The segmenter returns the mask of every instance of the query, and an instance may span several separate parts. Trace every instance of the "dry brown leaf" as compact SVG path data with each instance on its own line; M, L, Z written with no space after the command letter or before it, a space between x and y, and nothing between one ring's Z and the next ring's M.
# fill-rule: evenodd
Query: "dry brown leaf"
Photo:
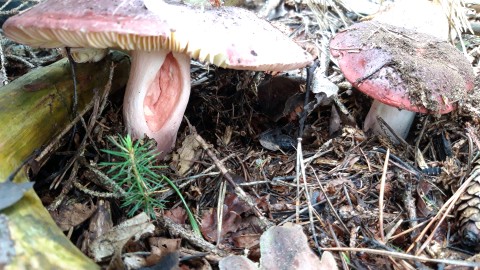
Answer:
M177 151L177 153L173 155L173 161L176 165L179 175L184 176L186 172L190 169L195 160L196 155L200 145L199 144L194 135L187 135L184 140L181 147Z
M222 270L245 269L243 270L257 270L259 269L256 264L247 258L243 256L235 255L231 255L220 260L219 265L219 269Z
M209 211L205 211L202 216L201 229L202 234L208 241L215 242L217 241L217 213L216 209L210 209ZM227 207L224 206L222 226L221 239L225 235L230 232L234 232L238 229L241 219L241 217L236 213L232 211L228 211Z
M115 257L121 257L121 251L123 247L132 237L137 240L143 235L147 233L153 233L155 226L151 222L147 215L143 212L138 215L121 223L110 230L93 241L89 248L89 254L92 254L93 259L98 262L103 260L115 254Z
M255 246L259 244L260 235L258 234L242 234L244 235L232 236L231 238L236 248L245 248L250 249Z
M336 270L337 268L333 256L327 254L322 261L313 252L308 244L308 240L300 225L286 223L284 226L275 226L268 229L260 238L261 256L260 262L261 266L261 269L269 270L280 269L289 269L293 270L300 269Z
M178 224L185 224L185 222L187 218L187 214L184 208L182 207L177 207L172 209L164 211L164 215L169 218L174 222Z
M85 204L81 203L74 203L66 205L62 204L56 211L50 212L52 216L56 223L62 231L66 231L73 227L75 227L81 224L87 219L92 216L96 209L96 206L92 205L90 207Z
M242 219L240 215L249 210L248 205L239 199L237 195L233 193L229 193L225 198L223 214L222 223L222 229L221 238L228 233L235 232L241 227L242 223ZM210 241L217 242L217 213L216 209L211 209L202 213L201 231L205 238Z

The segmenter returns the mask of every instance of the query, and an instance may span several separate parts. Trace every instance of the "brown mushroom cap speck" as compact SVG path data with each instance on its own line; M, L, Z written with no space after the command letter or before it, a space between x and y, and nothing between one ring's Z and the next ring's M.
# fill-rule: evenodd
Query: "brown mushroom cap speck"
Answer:
M470 64L460 51L448 43L426 34L377 22L363 22L355 24L338 34L331 40L330 47L331 54L338 59L339 66L346 79L352 83L356 88L375 99L388 105L412 111L426 113L447 113L454 109L457 101L465 99L468 92L472 90L474 85L474 73Z

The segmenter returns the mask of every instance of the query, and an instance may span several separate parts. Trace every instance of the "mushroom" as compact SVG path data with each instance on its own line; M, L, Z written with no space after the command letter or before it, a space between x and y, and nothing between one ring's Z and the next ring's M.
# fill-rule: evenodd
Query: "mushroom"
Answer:
M158 1L126 0L48 0L21 14L10 18L3 26L6 36L17 42L36 47L53 48L57 47L108 48L118 48L132 51L132 64L130 76L125 95L123 108L125 124L129 133L136 138L141 138L145 135L156 140L158 149L163 156L172 149L190 94L190 58L225 68L261 71L282 71L304 67L312 61L312 57L299 46L270 24L248 11L240 8L226 7L208 9L191 7L181 4L168 4Z
M379 116L402 138L406 137L416 112L442 114L450 112L456 108L456 102L464 100L468 91L473 90L474 82L474 76L472 67L465 57L455 48L445 41L432 36L407 29L378 22L361 22L353 25L335 36L330 43L330 51L333 57L337 58L339 67L347 80L356 88L381 103L374 103L365 121L364 130L374 126ZM395 142L396 140L389 132L376 130L376 132L386 134Z

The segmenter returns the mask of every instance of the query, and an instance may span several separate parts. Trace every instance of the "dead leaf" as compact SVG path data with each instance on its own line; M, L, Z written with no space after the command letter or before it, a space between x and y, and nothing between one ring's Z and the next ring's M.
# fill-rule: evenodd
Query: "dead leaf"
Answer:
M169 252L176 252L180 248L181 240L180 238L170 239L172 238L156 237L149 237L148 241L151 247L155 247L161 250L162 253Z
M432 188L432 186L428 181L424 181L422 179L417 186L417 193L419 198L417 201L417 209L420 215L420 216L425 217L430 216L431 212L432 213L433 209L430 204L429 206L426 201L430 192Z
M51 216L62 231L66 231L73 227L75 227L83 223L87 219L92 216L96 209L96 206L92 205L89 207L83 203L74 203L69 205L62 204L56 211L50 212Z
M323 270L336 270L338 269L337 264L334 257L332 253L328 251L324 251L322 254L321 259L320 266L319 268Z
M146 214L143 212L138 215L131 218L114 227L109 231L92 242L91 246L89 248L89 254L92 254L93 259L98 263L115 254L121 257L121 251L124 245L134 236L134 241L138 241L142 235L149 233L153 233L155 226L151 222Z
M226 197L224 203L224 207L222 221L222 227L221 238L228 233L235 232L239 229L241 225L242 219L240 215L244 213L250 209L250 207L246 203L239 199L237 195L233 193L229 193ZM216 209L211 209L202 213L201 231L205 238L210 241L215 242L217 241L217 213Z
M245 248L250 249L255 246L259 244L260 234L242 234L244 235L232 236L231 238L236 248Z
M250 208L246 203L239 199L237 195L233 193L230 193L226 195L224 203L228 208L229 211L232 211L238 213L236 214L241 214L249 210Z
M185 224L187 218L187 214L184 208L179 206L180 207L178 207L168 210L167 209L164 213L165 216L169 218L174 222L178 224Z
M81 247L81 249L84 253L88 253L88 248L95 239L109 231L113 226L113 222L111 216L110 204L109 201L99 200L97 203L97 209L95 213L92 217L89 222L89 226L88 231L85 231Z
M186 172L190 169L196 158L195 158L200 145L196 139L195 140L195 135L187 135L184 140L181 147L177 151L177 152L173 157L173 161L177 164L177 168L179 175L184 176Z
M293 150L295 145L296 145L296 141L291 137L287 135L282 133L281 129L274 129L272 130L268 130L264 132L259 135L259 141L262 146L267 149L273 151L288 151Z
M243 256L235 255L231 255L227 257L226 257L219 261L219 269L222 270L231 270L235 269L250 270L257 270L259 269L256 264L247 258Z
M322 263L316 254L315 255L308 245L308 240L300 225L290 224L287 223L283 226L275 226L268 229L260 238L261 256L260 260L261 268L266 270L283 269L289 269L293 270L300 269L313 269L323 270L328 269L322 267ZM330 263L331 259L326 259L326 263ZM337 268L327 268L329 269L335 269Z
M215 242L217 241L217 213L216 209L210 209L209 211L205 211L202 216L201 229L202 234L208 241ZM232 211L228 211L227 206L224 206L224 212L222 226L222 231L220 236L221 238L228 233L236 231L239 226L241 218L238 214Z
M323 252L321 260L312 251L309 246L307 237L304 233L301 226L287 223L283 226L276 226L272 227L262 234L261 239L261 249L260 268L256 264L247 258L242 256L230 256L222 259L219 263L219 269L223 270L238 269L243 269L254 270L258 269L269 270L285 269L294 270L300 269L323 270L338 270L334 256L328 251Z

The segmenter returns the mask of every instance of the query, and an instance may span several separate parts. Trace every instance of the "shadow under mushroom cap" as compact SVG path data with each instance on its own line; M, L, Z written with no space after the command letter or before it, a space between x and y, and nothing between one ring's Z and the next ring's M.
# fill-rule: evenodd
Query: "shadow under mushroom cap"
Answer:
M474 73L470 64L461 52L448 43L426 34L420 33L410 30L376 22L361 22L353 25L337 35L331 40L330 47L331 54L338 59L338 63L346 79L362 92L385 104L412 111L426 113L447 113L455 109L456 102L467 98L468 92L472 90L474 85Z

